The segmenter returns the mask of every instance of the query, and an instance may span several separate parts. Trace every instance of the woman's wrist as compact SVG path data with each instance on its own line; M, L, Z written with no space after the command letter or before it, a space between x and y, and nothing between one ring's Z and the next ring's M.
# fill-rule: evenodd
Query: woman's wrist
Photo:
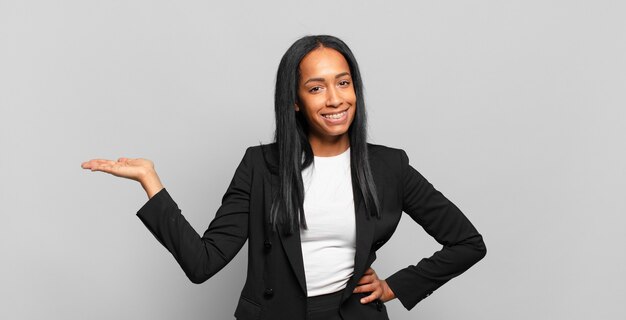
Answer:
M157 171L152 170L144 175L139 181L142 186L146 192L149 199L153 197L157 193L164 188L156 172Z

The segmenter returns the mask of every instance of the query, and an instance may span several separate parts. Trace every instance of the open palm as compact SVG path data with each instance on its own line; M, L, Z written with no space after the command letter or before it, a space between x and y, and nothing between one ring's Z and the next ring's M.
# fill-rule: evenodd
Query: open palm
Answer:
M151 160L140 158L120 158L116 161L103 159L92 159L81 164L82 169L89 169L92 171L102 171L116 176L130 179L140 181L148 174L154 171L154 165Z

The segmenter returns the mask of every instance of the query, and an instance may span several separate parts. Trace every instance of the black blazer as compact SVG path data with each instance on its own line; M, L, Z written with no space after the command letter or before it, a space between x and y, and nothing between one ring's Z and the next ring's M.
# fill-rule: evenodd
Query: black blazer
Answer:
M277 146L273 144L249 147L237 168L215 217L202 237L187 222L177 205L164 188L158 192L137 212L139 218L153 234L172 254L192 283L202 283L219 271L234 257L248 239L248 265L247 278L234 315L238 319L298 320L306 318L306 286L299 232L288 235L282 231L273 232L264 221L270 209L272 196L278 187ZM358 302L366 293L352 294L356 283L376 258L376 251L391 237L397 226L402 212L406 213L443 246L441 250L411 266L401 269L385 280L406 309L410 309L450 279L462 273L486 255L486 248L481 236L462 212L410 165L407 155L403 150L368 143L370 163L381 206L382 220L366 214L362 196L354 189L356 224L356 247L354 273L344 290L340 313L344 319L388 319L385 305L378 300L364 305ZM408 244L402 250L409 251L412 245Z

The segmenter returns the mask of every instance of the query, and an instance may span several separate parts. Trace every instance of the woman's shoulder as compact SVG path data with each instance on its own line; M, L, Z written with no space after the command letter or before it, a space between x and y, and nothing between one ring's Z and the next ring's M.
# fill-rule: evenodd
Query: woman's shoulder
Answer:
M389 157L397 157L403 153L405 153L403 149L386 145L379 144L367 143L368 148L368 152L370 156Z
M276 141L271 143L261 143L247 147L245 152L244 159L248 159L253 165L258 165L262 164L271 171L277 171L278 165L278 149Z
M260 157L269 156L274 156L273 154L277 153L278 151L276 142L268 143L263 143L261 142L257 145L251 145L246 148L244 156L256 158Z
M377 144L372 144L368 143L368 152L372 168L389 172L395 172L400 175L402 174L409 164L409 160L406 152L400 148Z
M368 150L374 151L391 152L396 152L402 149L387 145L377 144L367 142Z

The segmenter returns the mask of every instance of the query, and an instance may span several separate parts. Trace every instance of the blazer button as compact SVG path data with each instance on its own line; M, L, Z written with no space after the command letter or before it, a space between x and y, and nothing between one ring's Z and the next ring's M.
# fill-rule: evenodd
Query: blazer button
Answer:
M264 295L268 298L272 297L274 293L272 288L266 288L264 291Z
M266 249L270 249L272 245L271 241L269 240L265 240L264 243L264 245Z

